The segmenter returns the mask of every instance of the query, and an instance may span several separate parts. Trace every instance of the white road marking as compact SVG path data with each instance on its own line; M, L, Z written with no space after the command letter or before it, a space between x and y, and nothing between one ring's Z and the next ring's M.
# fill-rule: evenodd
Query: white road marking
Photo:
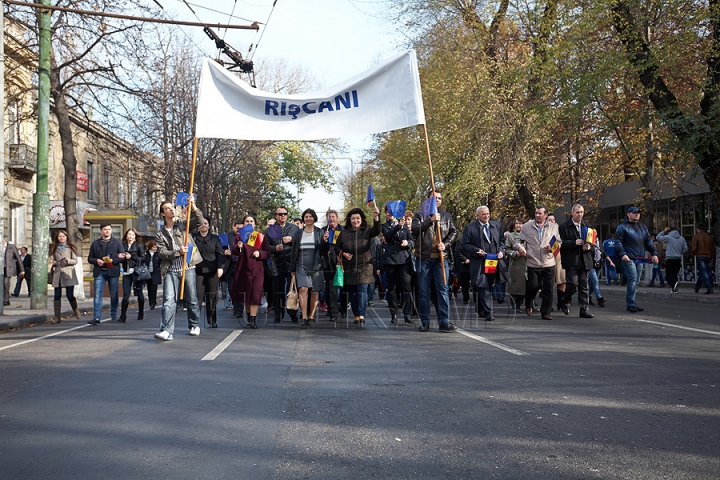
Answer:
M200 361L210 361L215 359L244 331L242 330L234 330L231 334L204 357Z
M640 322L660 325L675 328L693 331L702 333L706 333L714 335L720 335L720 332L706 330L687 327L676 325L660 322L640 319L636 319L636 321Z
M456 331L461 334L470 338L474 339L500 349L519 356L526 355L530 355L527 353L502 344L492 341L486 338L466 331L462 329L458 328Z
M76 330L92 326L92 325L86 323L69 329L56 332L40 337L32 339L27 340L13 344L2 347L0 347L0 351L22 345L45 339ZM101 322L105 322L110 321L109 317L108 319L101 320Z

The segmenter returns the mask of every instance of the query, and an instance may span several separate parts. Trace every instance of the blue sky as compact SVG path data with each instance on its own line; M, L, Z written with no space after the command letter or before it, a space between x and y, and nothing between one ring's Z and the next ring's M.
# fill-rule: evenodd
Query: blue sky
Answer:
M195 10L197 17L179 0L159 0L173 18L210 23L229 23L246 25L256 21L267 26L257 32L245 30L232 30L215 32L247 58L249 44L257 43L252 58L255 62L264 59L284 59L310 73L324 86L332 85L361 73L379 61L390 57L402 50L402 38L385 13L385 0L277 0L273 10L273 0L188 0ZM303 193L300 208L314 208L323 213L331 205L335 208L342 207L342 196L337 193L329 197L325 191L311 191ZM349 145L350 152L336 161L339 168L349 172L351 166L350 157L357 165L360 149L368 144L368 139L360 136L340 139ZM209 57L215 54L214 44L199 28L183 27ZM224 15L196 7L200 5L221 11ZM227 17L234 8L235 19Z

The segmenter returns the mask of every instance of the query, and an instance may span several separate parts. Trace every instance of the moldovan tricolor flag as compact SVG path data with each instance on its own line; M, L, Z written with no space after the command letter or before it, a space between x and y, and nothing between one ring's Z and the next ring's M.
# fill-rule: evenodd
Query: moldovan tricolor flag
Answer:
M496 272L498 263L498 254L487 254L485 259L484 274L493 274Z
M311 93L295 94L281 94L262 91L252 87L211 59L204 59L200 79L195 137L200 138L220 138L244 140L312 140L379 133L425 123L424 113L416 54L414 50L402 53L340 84Z
M553 236L550 241L549 246L551 247L554 258L555 256L556 258L560 251L560 243L558 239L554 236Z
M581 238L587 243L594 245L596 244L597 236L597 231L594 229L584 226L583 226L581 230Z

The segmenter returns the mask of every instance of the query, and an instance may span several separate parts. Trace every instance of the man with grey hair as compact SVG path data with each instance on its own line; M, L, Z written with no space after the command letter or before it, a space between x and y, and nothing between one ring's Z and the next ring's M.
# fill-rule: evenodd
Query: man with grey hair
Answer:
M577 289L580 311L579 318L594 318L588 311L588 279L590 270L593 266L592 244L587 242L586 236L589 228L583 219L584 213L584 207L579 204L574 204L571 210L571 218L559 226L559 233L561 240L561 247L560 252L562 268L566 271L567 286L564 299L567 303Z
M514 241L514 248L520 256L527 257L527 275L525 305L525 309L528 316L532 315L532 302L539 289L541 289L541 305L540 311L542 320L553 320L550 314L552 299L552 287L555 277L556 262L553 252L552 243L553 239L558 240L559 235L557 224L548 222L548 209L541 205L536 207L534 219L525 223Z
M476 306L478 315L488 321L494 321L492 298L488 302L488 298L494 283L501 283L507 279L507 274L504 269L505 263L498 261L503 259L505 251L505 241L502 228L499 223L490 220L490 209L484 205L476 208L476 215L477 221L472 222L466 226L460 242L460 248L464 256L470 260L470 270L471 280L478 291L478 300Z

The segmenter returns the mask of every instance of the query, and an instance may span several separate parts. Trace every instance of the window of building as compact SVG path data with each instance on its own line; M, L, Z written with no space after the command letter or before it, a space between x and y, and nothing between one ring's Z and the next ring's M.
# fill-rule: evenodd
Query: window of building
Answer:
M111 198L111 192L110 177L111 175L109 162L103 165L103 203L106 208L110 208Z
M87 162L88 188L87 197L89 201L97 200L98 195L96 183L97 181L96 176L95 163L90 161Z

